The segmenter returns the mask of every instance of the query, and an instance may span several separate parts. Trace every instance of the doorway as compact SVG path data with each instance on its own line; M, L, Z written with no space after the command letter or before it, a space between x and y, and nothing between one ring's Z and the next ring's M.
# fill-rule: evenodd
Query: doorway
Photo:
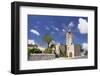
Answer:
M69 57L72 57L72 52L70 52L69 55Z

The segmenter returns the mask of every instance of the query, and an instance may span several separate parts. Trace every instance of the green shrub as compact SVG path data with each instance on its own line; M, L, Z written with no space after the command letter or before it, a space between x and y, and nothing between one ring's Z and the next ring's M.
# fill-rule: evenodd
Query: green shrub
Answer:
M38 49L39 48L35 48L29 49L28 47L28 52L29 54L33 53L32 54L37 53L41 53L43 52Z
M46 48L44 52L45 53L51 54L52 52L52 48Z

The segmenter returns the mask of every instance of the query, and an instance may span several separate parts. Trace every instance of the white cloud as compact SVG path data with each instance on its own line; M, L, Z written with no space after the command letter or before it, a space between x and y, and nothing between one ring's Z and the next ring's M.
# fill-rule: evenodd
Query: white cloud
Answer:
M88 22L84 19L83 18L79 18L79 21L78 28L80 32L80 33L84 34L88 33Z
M55 29L56 31L60 31L59 30L56 26Z
M34 46L35 42L35 41L30 39L28 40L28 44L33 44Z
M32 29L29 31L39 36L41 34L37 31L38 30Z
M66 32L65 29L62 29L63 32Z
M84 43L83 42L82 47L84 50L88 50L88 43Z
M54 30L59 31L59 29L57 27L53 26L51 26Z
M50 28L48 27L44 28L47 30L50 30Z
M73 27L74 26L73 22L70 22L68 26L69 27Z

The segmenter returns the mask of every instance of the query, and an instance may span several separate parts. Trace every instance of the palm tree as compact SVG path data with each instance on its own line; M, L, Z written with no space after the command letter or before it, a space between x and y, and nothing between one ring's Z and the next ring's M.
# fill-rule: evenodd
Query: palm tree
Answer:
M50 43L53 39L52 36L50 34L46 34L44 37L44 41L47 42L48 46L48 48Z

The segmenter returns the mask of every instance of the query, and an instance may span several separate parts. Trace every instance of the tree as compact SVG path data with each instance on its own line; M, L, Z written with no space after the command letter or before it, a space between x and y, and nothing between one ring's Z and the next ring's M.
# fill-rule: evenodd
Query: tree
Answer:
M34 48L30 49L28 47L28 54L32 54L37 53L35 54L42 53L42 52L40 49L36 48L32 47Z
M47 42L48 46L48 48L50 43L53 39L52 36L50 34L46 34L44 37L44 41Z

